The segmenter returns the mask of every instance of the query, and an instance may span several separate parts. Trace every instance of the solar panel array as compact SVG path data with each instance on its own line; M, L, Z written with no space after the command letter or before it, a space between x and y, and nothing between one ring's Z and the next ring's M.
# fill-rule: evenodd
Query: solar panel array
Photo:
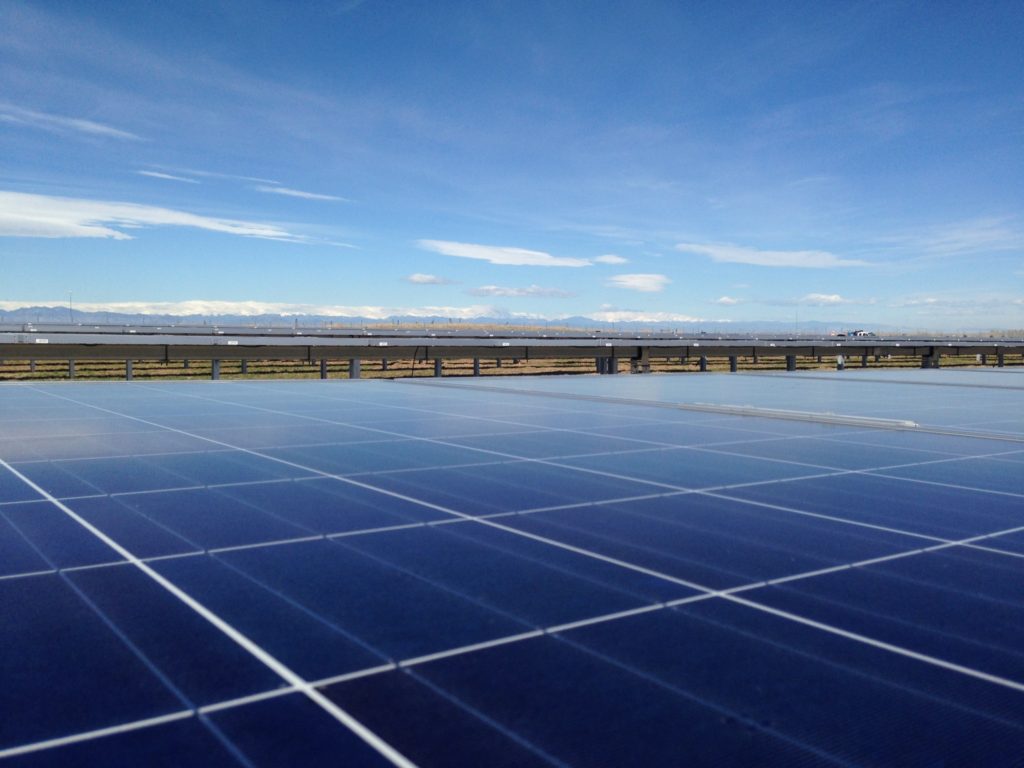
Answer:
M5 765L489 765L1020 765L1024 749L1024 375L924 371L890 376L875 370L864 376L743 375L547 378L419 384L383 382L215 382L4 385L0 389L0 761ZM915 420L921 429L895 429L676 409L622 400L743 405Z

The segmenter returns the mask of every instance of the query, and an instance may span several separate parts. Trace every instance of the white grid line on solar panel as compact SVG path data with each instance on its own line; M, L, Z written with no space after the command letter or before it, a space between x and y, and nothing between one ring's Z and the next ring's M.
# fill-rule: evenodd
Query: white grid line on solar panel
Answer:
M410 406L382 403L378 406L451 417L456 416L464 418L472 418L511 424L519 424L519 422L514 422L504 419L499 420L488 417L466 416L460 413L454 413L446 411L439 411L434 409L416 408ZM473 385L453 385L449 391L444 387L435 383L423 383L418 384L423 387L432 387L444 392L455 392L460 393L468 390L472 391ZM348 403L363 402L349 398L340 398L305 391L301 393L308 398L314 398L336 402L344 402ZM595 432L586 430L569 428L553 428L557 431L597 436L607 434L604 432ZM718 418L699 421L700 426L707 425L729 430L747 431L741 428L720 426ZM537 397L551 396L555 398L565 398L559 393L549 393L537 390L530 390L525 393ZM839 434L853 435L871 432L871 429L859 429L855 430L843 430ZM992 433L985 435L966 435L966 437L974 437L978 439L999 439L998 435ZM758 430L763 434L777 434L781 437L808 437L799 435L795 436L784 433L771 433L768 429ZM493 391L499 393L522 394L521 390L507 390L495 387ZM640 438L633 438L626 436L614 435L620 439L630 439L655 444L659 441L651 441ZM256 407L234 401L221 401L227 404L245 407ZM651 407L651 403L641 401L634 403L638 408ZM579 411L567 408L564 412L590 414L590 411ZM673 446L700 448L700 445L682 446L678 444L668 444ZM658 424L664 423L664 416L660 419L651 419ZM732 423L738 418L746 417L725 417ZM613 405L630 404L609 402L604 404ZM247 385L246 388L256 388L260 385ZM208 399L197 395L188 395L200 399ZM592 401L600 404L604 401L599 399ZM841 440L834 436L828 439ZM750 442L738 440L734 443ZM959 455L955 452L950 455ZM299 415L289 413L289 415ZM624 429L629 427L620 427Z
M584 467L561 464L555 460L531 458L477 447L467 447L472 450L510 458L563 468L616 479L642 483L674 490L699 490L675 484L656 481ZM707 449L701 446L680 446L671 450L693 450L732 456L760 461L781 463L820 469L837 469L826 465L821 465L762 457L752 457L746 454L732 453L724 451ZM346 423L319 417L291 413L245 404L218 400L197 395L182 393L182 396L204 400L210 400L228 405L240 407L342 426ZM872 471L879 471L956 461L968 458L961 456L953 456L946 458L877 467ZM376 428L371 428L384 434L396 435L422 441L454 447L468 448L462 445L435 438L411 436ZM1019 448L977 455L969 458L987 458L1019 452ZM863 472L867 470L847 470L851 473ZM1009 495L1024 496L1024 494L1013 494L1009 492L1001 492ZM572 432L577 430L557 430Z
M561 549L592 558L629 570L642 573L741 604L768 613L793 620L811 627L884 650L993 683L1024 691L1024 684L961 665L837 627L766 606L709 588L694 582L669 575L623 560L562 542L552 538L526 532L486 520L480 520L448 508L401 494L374 488L347 478L336 477L339 481L380 491L381 493L449 513L456 516ZM124 415L99 406L48 393L55 397L117 415ZM141 422L156 426L162 425L132 416L128 416ZM178 429L167 427L169 431L191 434ZM256 451L241 449L259 456ZM227 444L204 437L214 443ZM294 464L280 459L274 459L283 463ZM51 497L55 504L61 503ZM333 477L326 473L320 473L328 477Z
M744 592L846 570L870 566L962 545L991 536L1004 535L1008 530L983 535L798 574L750 583L722 590L706 591L699 594L590 617L470 644L310 681L309 685L317 688L455 657L548 635L553 635L662 610L675 608L716 598L725 598ZM0 758L46 749L147 727L171 720L220 711L299 692L299 688L290 685L161 716L15 747L0 751ZM976 711L960 703L938 697L916 689L906 689L919 696L941 701L965 711ZM980 672L981 679L1024 691L1024 685ZM939 666L976 677L974 670L945 662ZM902 687L882 677L874 677L865 672L843 667L889 686ZM1011 727L1020 728L1020 723L1002 719L985 711L984 716ZM925 662L932 657L919 654L912 657ZM748 607L761 608L760 603ZM1009 531L1024 530L1023 526ZM821 630L829 625L815 627Z
M393 764L402 768L416 768L404 756L323 694L308 682L255 642L183 590L164 577L125 548L44 490L30 479L0 459L0 465L13 473L43 497L108 546L114 550L165 590L202 617L314 703Z
M322 479L318 476L309 475L304 477L283 478L215 483L143 490L123 491L108 493L99 492L92 494L79 494L68 496L55 496L62 501L74 501L94 499L127 497L213 489L267 485L292 482L301 482ZM0 502L0 509L22 505L39 503L39 499L29 499L16 501ZM11 466L19 466L15 463L10 462Z
M579 502L478 515L471 519L456 517L337 531L298 537L220 547L208 547L186 552L138 558L144 562L155 562L202 555L213 555L316 541L357 537L422 527L426 528L470 522L474 519L489 520L619 504L656 499L665 499L693 495L720 499L742 506L760 507L807 517L887 532L891 534L943 544L955 541L900 528L861 521L764 502L727 496L715 491L758 485L766 485L789 480L763 480L758 482L734 484L700 490L676 490L662 494L622 497L591 502ZM60 572L68 572L128 564L125 559L112 561L0 575L0 581L21 579ZM1024 553L966 543L960 543L964 547L1006 556L1024 558ZM193 544L172 529L146 516L146 519L166 530L186 544ZM326 479L321 477L299 477L295 482ZM982 536L992 538L1006 535L999 532ZM30 504L42 504L41 500L33 500ZM286 479L272 482L291 482ZM818 475L825 478L832 475Z
M792 441L810 439L842 442L836 438L817 436L772 434L761 437L731 440L714 441L696 446L582 430L558 429L539 427L535 425L523 425L523 429L506 432L488 432L486 438L538 436L555 432L601 437L612 437L626 441L642 443L653 448L679 448L690 447L713 448L734 445L756 444L761 442ZM94 460L105 460L216 453L231 453L234 449L219 448L215 449L170 450L40 458L13 459L5 456L6 460L16 466L39 463L78 462ZM259 445L254 447L269 450L381 445L400 442L427 439L393 431L394 437L359 440L327 441ZM432 439L454 440L480 437L479 433L439 435ZM300 417L320 420L332 426L354 427L351 423L296 414ZM949 456L962 456L962 454L916 448L913 451ZM201 435L208 436L225 431L253 429L249 427L237 427L226 430L196 431ZM161 430L148 430L135 434L162 435ZM80 439L94 435L66 435L66 439ZM565 458L587 454L571 454L544 458ZM111 433L122 437L125 433ZM366 428L358 427L363 431L370 431Z
M74 594L128 650L160 683L179 703L193 709L197 706L170 678L121 628L93 599L74 582L61 573L61 580ZM236 746L227 739L220 730L211 722L203 721L203 726L237 758L240 754ZM11 526L39 556L52 566L53 562L27 537L19 527L8 521ZM244 765L248 765L248 760L239 759Z
M956 543L962 547L1015 558L1024 558L1023 553L920 533L766 502L725 495L719 491L808 479L808 477L730 485L696 491L684 490L548 506L478 515L473 518L449 518L359 529L322 533L228 546L202 548L185 552L139 558L148 563L205 555L213 555L322 540L338 539L421 528L456 525L477 520L490 520L583 508L606 506L631 502L694 495L718 498L743 506L760 507L817 519L945 544ZM0 575L0 581L109 567L129 564L125 559L60 568ZM153 524L158 525L186 543L191 543L175 531L146 517ZM1003 536L1006 532L979 535L978 540ZM294 483L325 479L320 477L295 478ZM24 503L39 504L42 500L32 500ZM293 482L287 479L270 482ZM857 474L854 472L843 472L838 474ZM133 493L163 493L163 491ZM829 477L835 475L821 475L816 477Z
M917 533L888 527L869 524L837 517L811 513L785 507L768 505L730 497L724 497L734 501L769 507L804 515L817 517L843 523L882 530L889 532L912 536L920 536ZM238 483L216 484L205 486L191 486L183 488L161 489L149 491L135 491L110 494L110 496L121 496L171 492L181 490L200 490L206 487L210 488L240 486L262 484L274 482L289 482L293 479L284 478L276 480L242 482ZM287 543L299 540L322 538L327 539L350 535L356 535L362 532L338 532L336 533L320 534L310 537L295 537L273 542L268 542L240 545L243 548L252 548L264 546L272 546L278 543ZM752 483L732 484L704 489L698 492L708 492L708 495L715 495L709 492L716 490L725 490L760 485L810 479L810 477L804 476L803 477L754 482ZM511 514L528 514L532 510L519 510L508 512L473 516L480 519L493 519ZM1021 556L1017 553L989 547L972 547L979 549L983 549L999 554L1015 557ZM394 525L366 530L364 533L394 530ZM845 470L832 474L857 474L862 472L866 473L871 470ZM418 469L400 470L384 471L379 474L392 473L422 471ZM576 505L557 505L543 509L549 510L570 508ZM495 462L461 466L483 466L491 464L514 463L518 459L508 462ZM294 478L294 481L315 480L321 478L318 476L301 478ZM102 498L106 494L98 494L93 496L73 497L74 498ZM17 578L25 574L9 574L0 578ZM234 548L226 548L222 547L203 551L227 551ZM690 489L686 489L675 487L679 493L693 492ZM379 473L354 473L353 477L364 474L377 474ZM937 537L926 537L939 541L945 540ZM87 568L91 566L79 566L76 568ZM176 536L176 532L166 529ZM812 477L820 477L829 475L818 475ZM663 495L672 495L674 491ZM993 491L992 493L1005 494ZM416 527L414 526L400 526L404 527Z
M534 459L473 446L467 446L432 437L413 437L415 439L455 447L466 447L470 450L497 456L583 472L610 478L640 482L656 486L680 490L693 490L697 489L673 483L668 483L584 467L560 464L556 460L546 459ZM245 403L234 402L191 394L181 393L182 396L219 402L228 406L234 406L269 413L292 416L318 422L343 426L344 422L338 422L328 419L267 409ZM743 454L735 454L719 451L706 451L706 453L714 453L759 461L781 463L820 469L836 469L828 466L759 457L753 457ZM965 457L952 457L919 462L910 462L876 468L878 470L904 468L961 460ZM675 446L676 451L705 451L702 446L697 445ZM983 458L1020 452L1015 450L983 455L974 458ZM377 428L363 427L386 434L410 436ZM847 470L852 473L863 470ZM574 430L558 430L562 431L576 431Z
M792 480L805 479L810 479L807 477L799 477L768 481L764 481L747 484L735 484L720 486L716 488L709 488L703 490L725 490L731 488L737 488L752 485L767 484L775 482L784 482ZM881 526L868 526L892 532L901 533L908 535L917 535L911 532L902 531ZM844 470L834 474L856 474L860 472L867 472L871 470ZM835 517L827 518L856 525L867 525L855 521L851 521ZM537 461L526 459L511 454L507 454L512 458L510 462L495 462L498 463L511 463L518 460ZM380 473L405 472L426 471L417 469L410 469L408 470L401 470L383 471ZM675 490L687 491L691 490L680 486L667 486ZM998 553L1013 556L1017 553L1006 552L1003 550L993 550ZM151 491L145 491L139 492L127 492L123 495L144 493L148 493ZM315 477L308 478L296 478L296 480L309 479L318 479ZM373 474L378 473L354 473L354 475ZM422 438L420 440L433 441L431 438ZM204 486L188 487L190 488L200 489ZM493 518L493 516L478 516L476 517ZM898 466L913 466L911 465L892 465L893 467ZM485 462L474 466L481 466L486 465ZM793 512L802 513L798 510L788 510ZM627 476L623 476L624 479L634 479ZM285 479L280 482L287 482L289 479ZM242 483L226 485L241 485ZM992 492L995 493L1004 494L1004 492ZM254 481L257 482L271 482L269 481ZM163 492L163 490L153 491L154 492ZM179 490L177 489L166 489L169 490ZM826 519L827 516L820 516ZM570 466L571 469L575 468Z

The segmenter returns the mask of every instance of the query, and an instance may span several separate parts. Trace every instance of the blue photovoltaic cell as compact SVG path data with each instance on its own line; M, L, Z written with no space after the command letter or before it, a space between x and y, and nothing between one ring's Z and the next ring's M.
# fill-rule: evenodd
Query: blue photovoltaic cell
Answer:
M654 489L651 485L627 479L579 471L573 468L531 463L505 463L457 469L441 469L418 472L384 473L360 479L366 484L379 489L410 496L466 514L483 514L531 509L550 506L651 494Z
M30 544L19 530L13 527L6 516L10 509L5 510L0 506L0 576L17 574L50 569L50 565L42 556L37 549Z
M135 494L100 500L88 499L75 503L75 507L99 508L108 513L107 518L131 518L140 539L130 539L131 534L122 533L125 543L131 542L132 551L139 555L145 549L156 554L172 554L176 551L154 551L154 538L159 537L162 546L168 532L174 534L180 542L176 549L178 553L199 549L218 548L300 537L309 531L227 496L201 488L152 494ZM91 519L99 517L94 513Z
M515 517L506 521L507 526L562 541L715 589L728 588L890 554L928 544L912 537L744 505L733 501L696 494L684 494L661 498L551 511Z
M344 540L344 546L366 553L448 589L461 590L471 584L473 598L506 614L519 618L533 626L541 627L574 621L596 615L635 608L649 603L650 599L584 576L600 569L601 561L592 561L592 567L584 556L575 555L580 573L574 573L573 563L547 564L520 552L516 537L496 529L488 542L480 534L470 539L449 528L415 529L389 532L376 536L355 537ZM693 592L681 587L676 592L676 598ZM467 522L463 527L477 525Z
M274 686L278 679L271 671L177 598L132 566L119 566L73 571L67 576L121 631L129 642L192 704L199 706L254 693Z
M952 555L936 552L794 582L749 594L752 600L935 657L1017 681L1024 678L1024 655L1020 642L1024 634L1024 606L1019 583L1020 567L1012 557L969 550Z
M329 534L356 531L437 520L450 519L451 515L416 502L385 495L360 485L329 478L316 478L292 483L229 487L217 489L216 496L234 500L266 512L301 528L308 533Z
M195 716L103 737L30 753L8 759L10 768L66 768L70 766L102 766L106 768L179 768L184 765L193 768L216 768L227 765L239 765L227 746Z
M268 450L270 455L322 472L346 475L387 471L482 463L493 459L483 454L455 447L418 441L400 440L391 440L380 442Z
M332 623L345 627L355 637L387 658L401 659L482 641L530 629L529 625L510 616L500 614L474 600L472 595L452 592L335 543L312 542L227 552L219 556L223 561L265 584L272 590Z
M1024 444L1013 436L1024 390L998 386L1008 372L872 372L868 375L719 375L504 378L426 382L249 381L0 385L0 456L44 491L0 467L0 765L390 766L389 748L418 766L1014 765L1024 753ZM654 406L629 400L679 404L712 403L914 420L925 427L903 430Z
M1024 523L1024 497L986 493L959 488L908 482L878 475L857 474L727 489L722 494L803 511L808 511L871 525L877 525L930 536L956 540L1012 528Z
M15 475L5 468L0 467L0 503L24 501L34 500L40 498L39 494Z
M0 678L5 682L0 688L0 750L82 731L114 726L120 723L165 714L182 709L182 703L68 583L56 574L10 580L0 580L0 603L3 607L3 620L0 624Z
M483 714L500 730L513 733L533 752L570 765L657 765L679 763L685 750L685 765L794 765L808 757L801 749L724 712L714 710L656 680L587 653L561 640L546 636L415 667L412 674L446 693L460 709ZM432 726L443 730L446 725L432 720ZM341 684L339 697L345 694Z
M928 464L912 467L888 469L882 473L886 475L954 485L985 490L1007 492L1024 496L1024 470L1019 463L1002 461L997 458L971 458L937 464Z
M328 688L327 694L405 754L415 754L421 765L444 765L487 766L491 768L537 768L553 764L548 758L508 729L499 728L485 716L461 706L443 690L426 685L413 670L408 669L355 680Z
M795 464L721 453L680 448L628 454L585 457L565 460L565 464L581 468L616 474L689 489L696 489L820 474L829 470L819 466Z
M106 563L124 559L117 552L60 509L47 501L7 506L2 513L7 521L29 545L32 549L40 555L54 568L68 568Z
M290 667L312 681L375 666L387 660L386 656L362 642L341 622L334 622L271 586L269 581L255 578L219 557L186 557L153 563L156 570L184 589Z

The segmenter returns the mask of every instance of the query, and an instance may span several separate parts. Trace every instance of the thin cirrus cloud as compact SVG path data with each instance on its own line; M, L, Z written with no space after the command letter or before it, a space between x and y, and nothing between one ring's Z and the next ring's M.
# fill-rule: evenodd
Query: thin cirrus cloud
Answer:
M579 258L554 256L546 252L529 250L515 247L497 246L424 239L417 241L417 245L426 250L449 256L487 261L493 264L507 266L579 267L592 266L591 260Z
M129 203L48 196L0 190L0 236L47 238L102 238L127 241L133 237L121 230L152 226L166 226L185 227L246 237L293 242L310 242L307 238L292 233L274 224L239 220L214 218L166 208Z
M141 137L131 132L91 120L60 115L32 110L9 104L0 104L0 123L4 123L39 129L57 133L78 133L96 137L138 141Z
M813 306L833 306L853 303L852 300L845 298L838 294L809 293L799 299L797 303Z
M250 317L264 315L283 315L341 317L376 319L407 316L412 317L442 317L468 319L497 315L499 310L485 305L472 305L467 307L429 306L319 305L315 304L217 300L184 300L171 302L131 302L75 303L75 308L85 312L98 312L184 316L210 316L233 315ZM66 306L66 300L56 299L52 301L0 301L0 310L7 311L36 306Z
M826 268L867 266L867 262L855 259L846 259L826 251L798 250L787 251L773 250L763 250L727 244L708 244L680 243L675 246L677 251L710 257L713 261L723 263L734 263L768 267L813 268L821 269Z
M417 285L447 285L452 283L452 281L442 277L434 275L421 273L413 273L404 278L405 281Z
M659 274L643 273L639 274L625 274L613 276L606 281L607 286L648 293L661 292L671 281L667 276Z
M628 259L614 254L606 254L594 258L593 261L597 263L613 265L619 265L628 263Z
M548 288L536 285L531 285L524 288L507 287L494 285L487 285L469 290L468 293L475 296L508 297L533 297L556 298L568 298L576 295L571 292L555 288Z
M881 240L888 246L913 254L928 257L944 257L1013 251L1024 251L1024 231L1014 219L1006 217L983 217L934 228L929 231L892 236Z
M706 319L677 313L611 309L604 309L599 311L590 313L586 317L595 321L613 323L640 322L656 322L660 323L675 322L687 323L692 322L702 322Z
M315 193L281 186L260 185L254 188L260 192L310 200L324 201L349 202L347 198L319 193Z
M722 296L714 300L710 303L712 303L724 306L733 306L739 304L740 300L736 298L728 296Z
M193 184L200 184L198 180L161 172L144 170L140 170L136 172L139 175L158 179L175 181Z

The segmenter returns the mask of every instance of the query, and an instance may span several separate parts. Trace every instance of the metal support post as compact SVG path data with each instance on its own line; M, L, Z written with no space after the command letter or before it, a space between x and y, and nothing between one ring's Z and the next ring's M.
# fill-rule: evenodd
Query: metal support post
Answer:
M619 374L619 361L618 357L613 355L612 357L608 358L606 363L607 367L607 372L610 374Z
M248 374L248 361L243 359L240 366L241 370L240 369L241 374L246 375Z
M473 376L480 376L480 358L476 356L473 360Z
M795 371L797 367L796 362L796 355L786 355L786 371Z
M133 378L133 360L125 360L125 377L126 381L131 381Z
M220 378L220 360L211 360L211 379L216 380Z
M75 365L75 361L72 359L68 359L68 378L71 379L75 378L75 372L76 374Z
M30 372L35 374L36 370L36 360L32 359L34 360L30 360Z
M866 369L869 365L869 358L868 354L863 354L861 357L861 367Z
M321 359L319 365L320 379L328 379L328 361L325 359Z
M706 355L701 355L699 359L699 372L707 372L707 359Z
M737 356L729 356L729 368L730 372L734 373L738 371L738 360Z
M385 373L388 369L388 361L386 358L382 358L381 363L381 371Z
M361 375L361 361L357 358L349 359L349 379L359 379Z
M1001 368L1004 367L1004 352L997 352L997 367Z
M442 377L442 371L443 363L441 358L434 358L434 377Z

